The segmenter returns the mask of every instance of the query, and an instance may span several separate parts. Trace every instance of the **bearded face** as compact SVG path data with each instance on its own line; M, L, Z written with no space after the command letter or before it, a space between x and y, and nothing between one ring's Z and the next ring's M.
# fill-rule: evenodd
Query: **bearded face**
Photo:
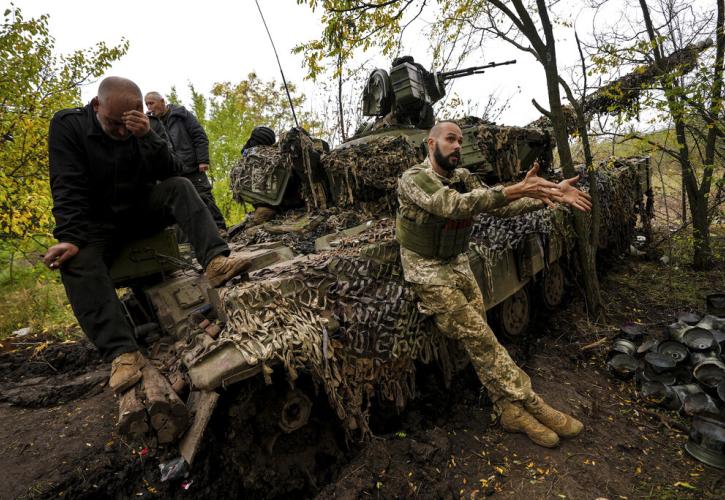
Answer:
M434 146L434 157L437 165L441 168L447 172L450 172L457 168L460 163L460 151L456 150L447 155L447 156L443 154L437 141Z

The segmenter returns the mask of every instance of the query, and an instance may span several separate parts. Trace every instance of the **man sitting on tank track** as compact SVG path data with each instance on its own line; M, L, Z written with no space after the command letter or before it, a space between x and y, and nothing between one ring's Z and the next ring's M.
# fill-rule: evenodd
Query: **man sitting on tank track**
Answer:
M556 184L537 176L538 164L528 172L524 180L510 186L489 188L463 168L458 168L463 137L458 125L451 121L441 121L432 128L427 139L428 156L423 163L407 170L400 178L398 188L399 207L396 222L396 238L401 246L401 257L405 280L413 285L422 312L433 316L435 325L443 335L462 342L478 375L500 415L503 428L509 432L523 432L536 444L547 447L556 447L560 437L574 437L582 431L584 425L574 418L550 407L532 390L530 377L518 367L498 340L486 322L482 295L472 272L466 252L471 235L473 215L484 212L503 217L518 215L553 205L558 201L583 211L591 210L590 197L573 186L579 176Z

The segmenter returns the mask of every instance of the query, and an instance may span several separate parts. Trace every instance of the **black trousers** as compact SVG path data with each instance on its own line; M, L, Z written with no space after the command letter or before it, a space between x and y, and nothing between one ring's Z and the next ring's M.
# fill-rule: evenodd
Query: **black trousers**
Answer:
M216 225L220 229L227 229L225 221L223 216L215 201L212 191L212 187L207 175L206 172L196 172L183 175L188 178L194 186L210 213Z
M216 255L229 255L229 247L219 235L210 213L191 182L184 177L172 177L156 185L133 213L119 221L94 223L90 230L89 241L80 249L79 253L61 267L61 275L71 307L84 333L98 349L104 360L109 361L121 354L134 351L138 349L131 327L126 320L109 273L110 267L122 245L130 240L152 235L170 224L177 223L189 237L198 261L205 267Z

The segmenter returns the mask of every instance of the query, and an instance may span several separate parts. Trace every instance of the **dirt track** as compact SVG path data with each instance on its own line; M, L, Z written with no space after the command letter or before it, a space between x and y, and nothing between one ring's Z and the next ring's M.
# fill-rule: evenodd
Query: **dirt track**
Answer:
M634 384L615 381L604 371L605 346L583 351L580 347L615 333L619 323L645 317L648 332L656 336L683 304L666 303L648 287L657 268L652 264L619 264L603 283L610 314L607 323L588 324L578 302L535 322L530 339L510 350L531 376L536 390L556 406L569 410L585 422L585 433L553 450L536 447L523 436L506 434L490 422L490 407L471 371L454 381L450 390L443 387L435 366L418 370L418 397L401 416L387 413L372 420L378 436L368 443L346 443L333 416L318 399L311 423L293 434L272 437L265 401L273 399L275 387L232 388L224 395L211 424L207 443L186 479L160 483L158 463L173 457L173 450L156 450L152 443L130 445L114 434L117 404L104 384L107 369L87 344L36 345L0 355L0 443L1 498L144 498L186 498L291 497L348 498L370 497L476 498L493 494L507 498L717 498L725 484L723 472L700 464L683 451L687 435L678 429L684 422L677 415L650 409L638 402ZM699 290L712 289L724 281L722 270L699 276ZM694 296L692 306L702 303Z

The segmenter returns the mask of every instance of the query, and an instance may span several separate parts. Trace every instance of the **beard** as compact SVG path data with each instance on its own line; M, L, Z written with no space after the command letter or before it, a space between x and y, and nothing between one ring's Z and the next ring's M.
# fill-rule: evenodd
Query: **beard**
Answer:
M452 172L460 163L460 151L455 151L445 157L440 150L437 143L436 143L434 147L434 158L437 165L447 172Z

